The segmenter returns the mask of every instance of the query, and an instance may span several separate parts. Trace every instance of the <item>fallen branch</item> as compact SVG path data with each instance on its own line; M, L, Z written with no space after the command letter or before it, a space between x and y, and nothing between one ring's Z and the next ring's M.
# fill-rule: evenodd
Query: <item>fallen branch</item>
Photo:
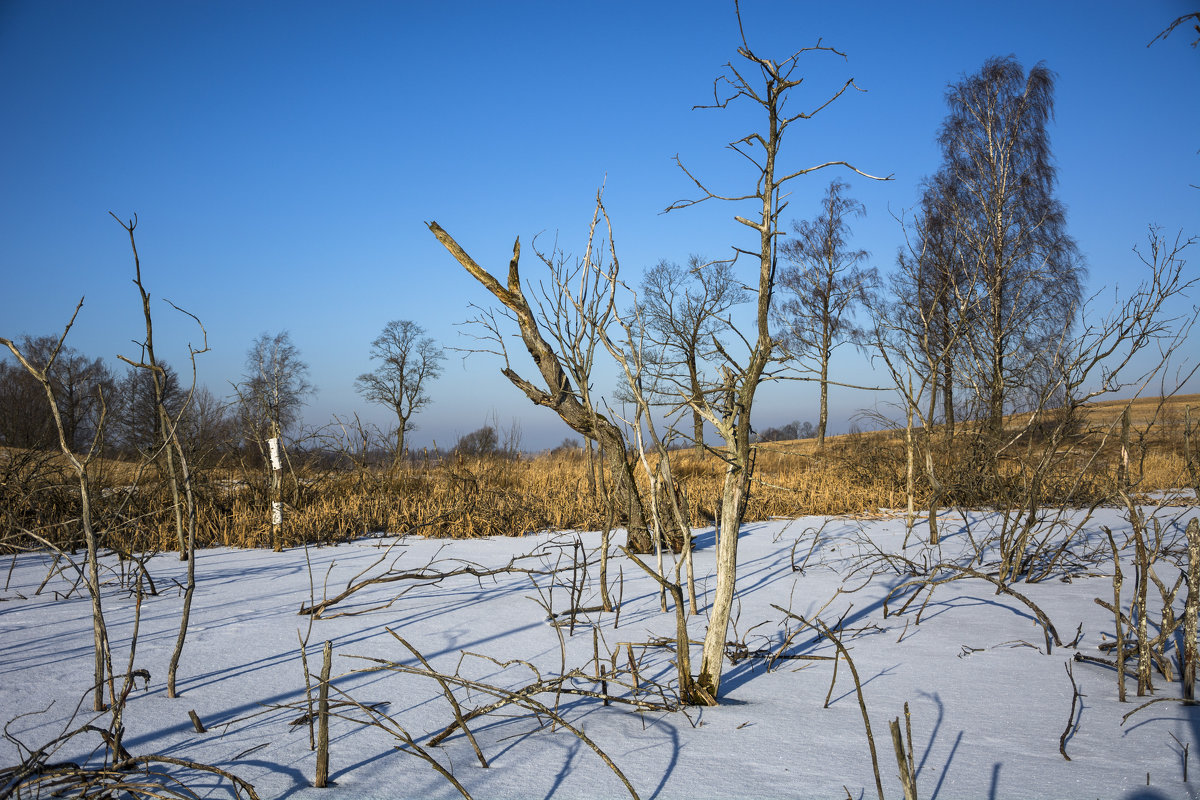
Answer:
M958 574L943 579L923 578L911 580L897 586L890 591L885 599L885 617L889 615L886 606L893 596L912 588L928 588L931 597L933 589L939 586L969 577L986 581L996 586L997 594L1003 593L1015 598L1032 611L1045 632L1047 654L1052 653L1051 642L1059 647L1063 646L1056 629L1046 614L1032 601L997 578L969 567L943 562L932 567L933 572L942 569L954 572ZM912 601L911 599L896 613L901 615Z
M321 619L325 610L341 602L361 590L372 586L404 581L412 581L430 584L435 584L450 578L462 576L470 576L480 580L484 578L507 574L518 574L539 575L552 574L553 570L531 569L514 566L518 561L532 556L514 557L507 565L497 568L486 568L475 565L469 565L446 571L438 571L431 568L434 562L414 570L399 572L391 572L350 583L345 590L335 596L307 606L302 605L298 613L302 615L310 615ZM372 609L378 610L391 604L394 600Z
M590 678L577 670L552 681L540 682L515 690L509 689L461 677L408 666L400 663L364 656L349 656L375 662L380 665L361 672L391 671L432 678L485 694L490 694L498 698L498 703L491 704L490 711L511 704L531 711L537 716L545 716L571 733L591 749L621 781L634 800L641 800L629 780L605 752L580 729L568 722L555 710L535 699L534 695L554 691L568 692L564 687L554 685L573 677ZM448 732L444 731L429 742L431 746L445 738ZM465 721L484 713L479 710L461 716ZM575 690L570 693L599 697L599 693ZM406 732L402 738L409 745L416 748L416 744ZM388 716L378 715L392 722L400 730L404 730ZM628 701L635 705L649 705L633 701ZM457 719L453 727L458 727Z

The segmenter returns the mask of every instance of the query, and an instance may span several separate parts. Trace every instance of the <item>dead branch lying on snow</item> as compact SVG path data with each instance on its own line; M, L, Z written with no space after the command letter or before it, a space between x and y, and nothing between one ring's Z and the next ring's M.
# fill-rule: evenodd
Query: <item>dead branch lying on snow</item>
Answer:
M110 749L114 745L109 731L87 724L63 734L36 750L27 750L28 754L20 764L0 770L0 800L12 798L52 796L160 798L175 798L190 800L198 795L178 776L156 766L169 765L220 776L232 784L234 797L259 800L252 784L227 771L214 766L158 754L132 756L120 747L118 760L111 764L81 764L69 761L51 762L48 756L72 738L88 733L98 733Z
M387 671L434 679L451 703L455 720L425 744L430 747L438 745L460 727L470 740L481 763L486 767L486 759L467 727L468 723L501 708L516 706L532 713L535 718L543 718L568 731L591 749L620 780L634 800L639 800L639 796L629 780L605 752L581 729L571 724L555 709L535 698L543 694L570 694L596 698L629 705L639 710L669 710L665 704L653 703L634 697L616 696L571 685L574 680L594 681L593 677L578 668L555 678L543 678L531 663L520 660L502 662L483 656L478 656L502 667L518 664L528 668L537 678L531 683L513 690L467 678L460 675L435 671L413 646L390 629L390 634L417 658L421 666L417 667L381 658L355 655L347 656L376 664L356 672L366 673ZM464 796L469 797L459 784L392 718L375 709L358 706L372 717L370 724L396 735L415 754L425 759L450 779ZM452 686L494 697L495 701L465 712L453 697ZM610 674L607 683L616 683Z
M408 570L397 570L390 567L381 574L362 577L384 561L391 549L387 552L372 564L351 578L342 592L307 606L302 604L298 614L310 615L316 618L324 618L326 610L362 590L372 586L407 581L419 584L436 584L447 579L460 576L471 576L481 581L485 578L508 574L542 575L551 574L553 570L518 567L517 562L538 556L534 554L514 557L504 566L491 568L459 560L453 561L463 565L446 571L434 568L441 562L435 557L423 566ZM367 609L344 613L336 616L349 616L387 608L400 598L398 594L385 602Z
M921 590L928 589L928 593L916 618L919 625L921 614L932 596L933 590L942 585L968 578L976 578L994 584L997 594L1006 594L1018 600L1033 612L1038 622L1044 629L1046 645L1046 653L1050 654L1052 650L1051 644L1064 647L1055 627L1046 614L1027 597L1016 591L998 578L971 568L943 561L933 566L930 571L931 576L943 570L954 573L944 578L922 577L907 581L893 588L886 597L884 603L884 617L903 614L920 594ZM910 589L915 590L897 611L889 611L888 604L893 597Z

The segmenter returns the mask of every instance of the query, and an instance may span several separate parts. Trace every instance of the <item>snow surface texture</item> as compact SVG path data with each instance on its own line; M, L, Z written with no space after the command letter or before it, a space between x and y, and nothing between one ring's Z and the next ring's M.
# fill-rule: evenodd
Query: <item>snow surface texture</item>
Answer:
M483 769L461 731L434 748L427 740L454 720L453 711L434 679L392 671L367 671L381 660L419 666L388 629L412 643L438 670L516 689L534 680L527 666L493 663L522 658L548 677L576 667L595 675L594 646L608 670L615 649L620 679L628 682L626 641L641 659L640 683L674 686L673 650L644 644L675 636L674 610L662 613L657 585L619 553L609 564L613 598L622 600L620 613L585 612L573 629L549 625L545 603L557 614L569 608L570 563L578 540L593 558L580 606L598 606L596 533L557 533L520 538L446 542L417 538L364 540L347 545L273 552L218 549L197 554L198 587L175 700L165 697L166 671L178 628L185 568L173 553L154 557L147 565L160 594L144 598L135 665L152 673L147 689L139 682L127 708L125 746L135 755L155 753L217 765L252 783L260 797L393 798L459 797L450 783L381 729L343 718L331 720L330 790L311 789L315 762L305 725L290 724L304 713L306 694L300 640L306 636L309 671L319 673L323 641L333 642L333 699L377 705L443 764L476 799L630 797L614 772L572 732L511 706L469 723L489 767ZM912 577L887 568L873 553L900 553L919 564L959 557L986 533L994 515L945 516L941 552L917 542L923 523L905 543L904 519L809 518L746 524L741 537L734 638L751 651L774 652L802 625L773 606L841 628L863 686L887 797L902 797L888 723L910 705L918 794L922 798L1171 798L1200 796L1200 767L1184 782L1184 746L1200 743L1200 708L1158 702L1121 723L1141 701L1130 678L1128 703L1118 703L1115 671L1092 663L1071 664L1083 698L1065 760L1058 749L1073 703L1066 667L1076 652L1108 658L1097 646L1114 635L1113 617L1093 600L1112 600L1111 561L1077 562L1047 581L1013 586L1047 613L1066 644L1083 624L1079 646L1047 649L1044 630L1027 606L981 579L963 579L936 588L917 622L923 596L902 615L883 615L888 590ZM650 713L565 693L557 701L561 715L604 750L644 798L875 798L876 791L864 725L850 671L842 661L826 708L834 661L827 659L751 657L726 666L721 707ZM90 714L91 622L83 588L60 600L76 580L68 568L36 594L53 560L45 553L0 560L0 708L10 736L33 748L96 716L104 728L107 716ZM297 614L301 606L340 593L351 579L429 565L447 571L468 562L495 568L530 552L525 568L568 567L556 576L455 577L435 584L404 581L372 586L327 609L318 620ZM109 559L104 601L118 674L127 662L135 600ZM699 530L695 561L702 612L689 620L694 641L703 638L705 600L713 587L713 531ZM1099 545L1106 525L1124 542L1130 525L1117 510L1100 510L1081 531ZM805 628L781 652L793 656L834 656L834 645ZM231 797L231 786L215 776L178 771L202 797ZM1154 509L1170 538L1178 538L1195 508ZM85 759L97 738L79 737L51 759ZM465 712L493 699L458 687L454 693ZM12 766L23 756L11 741L0 742L0 766ZM1182 689L1154 674L1157 697L1178 697ZM1124 606L1133 595L1133 568L1125 562ZM1177 568L1160 561L1158 575L1173 585ZM198 734L187 717L193 708L209 731ZM367 713L342 707L340 713L362 720ZM600 690L597 681L577 680L579 688ZM554 694L537 698L553 708Z

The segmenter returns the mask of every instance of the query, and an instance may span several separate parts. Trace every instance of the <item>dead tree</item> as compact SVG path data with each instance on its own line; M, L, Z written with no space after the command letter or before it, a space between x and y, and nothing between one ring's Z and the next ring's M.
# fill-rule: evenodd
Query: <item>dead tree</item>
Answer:
M93 709L102 712L106 707L104 699L104 684L108 682L111 698L115 700L111 655L101 600L98 556L99 538L93 526L89 469L91 463L99 451L103 426L103 411L92 445L82 458L73 453L59 409L58 400L50 374L57 356L83 304L82 298L45 363L37 365L28 360L12 340L0 336L0 343L11 351L23 368L42 386L49 404L61 451L77 477L81 503L80 521L82 526L87 550L87 574L85 580L91 598L94 646L94 666ZM103 408L103 397L99 400Z
M677 159L677 163L699 191L699 198L677 201L665 210L673 212L711 199L754 205L751 219L737 214L734 219L757 233L756 249L734 248L737 254L754 260L757 271L756 325L752 336L741 336L747 351L739 360L728 349L714 342L721 356L720 381L698 397L689 391L685 397L717 431L725 445L721 454L726 463L717 542L717 578L697 684L701 695L718 699L728 625L734 597L738 537L752 477L751 414L758 387L768 376L776 344L768 327L776 270L776 240L779 235L779 217L787 203L780 198L784 187L792 180L825 167L841 165L872 179L845 161L828 162L790 172L776 165L782 140L790 124L813 117L855 85L851 78L813 109L786 115L783 108L790 91L804 81L795 75L801 56L818 51L844 56L835 49L818 44L800 49L781 62L757 56L742 36L738 65L727 64L725 72L714 83L714 102L701 108L725 108L733 101L751 102L765 118L764 127L727 145L754 165L755 191L739 195L722 195L711 190Z
M615 493L615 501L627 520L630 550L649 553L653 546L647 527L644 508L635 483L633 468L621 429L596 404L585 381L576 383L571 379L561 345L564 340L586 347L585 338L605 329L613 307L611 299L595 293L584 303L596 314L592 320L575 318L576 308L570 303L543 311L541 324L523 289L519 272L520 240L515 241L505 286L478 263L435 220L426 225L461 266L507 308L507 316L518 325L523 342L539 371L545 388L541 388L520 375L512 368L494 315L488 312L478 320L489 332L487 338L499 347L495 352L505 360L501 373L534 403L552 410L577 433L597 442L608 467ZM558 337L561 348L557 351L547 340L544 327L547 317L562 321ZM547 261L552 270L566 270L565 263L550 257ZM565 286L570 276L560 272L553 282ZM585 288L592 272L589 268L581 273ZM575 355L586 357L586 350ZM561 313L573 318L563 319Z
M188 561L187 578L179 631L168 669L167 697L176 698L176 676L186 638L196 583L194 558L197 526L197 515L190 464L179 433L180 423L190 406L197 384L195 356L208 350L206 332L195 316L190 314L200 327L205 342L200 350L189 347L192 370L191 389L173 419L164 401L163 383L164 369L155 356L150 296L144 287L134 231L137 224L136 215L126 223L110 213L128 233L135 267L135 283L139 291L146 328L146 338L142 343L144 360L137 362L118 356L135 368L148 371L153 382L154 404L159 426L160 447L165 453L178 541L180 549L179 559ZM180 496L180 483L183 490L182 502Z

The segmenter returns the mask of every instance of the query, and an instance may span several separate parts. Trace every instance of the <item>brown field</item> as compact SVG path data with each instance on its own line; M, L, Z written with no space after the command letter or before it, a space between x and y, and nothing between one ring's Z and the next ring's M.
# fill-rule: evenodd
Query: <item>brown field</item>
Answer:
M549 529L600 529L606 524L605 501L585 453L579 451L510 458L448 458L439 462L408 464L395 468L321 468L301 463L284 480L284 543L335 542L377 533L412 532L431 536L464 538L522 534ZM797 516L889 513L906 505L907 463L903 429L829 437L822 453L813 440L758 445L747 520ZM80 545L78 482L60 454L0 450L0 548L38 546L37 536L62 547ZM177 548L169 490L158 466L99 459L91 465L94 515L107 545L128 552ZM1120 418L1127 401L1108 401L1087 407L1047 474L1047 501L1080 504L1115 501ZM196 474L198 546L267 547L270 538L267 472L219 465ZM1188 470L1183 423L1192 404L1200 408L1200 395L1187 395L1161 402L1156 398L1135 401L1131 407L1130 481L1140 498L1195 484L1196 453ZM952 446L935 429L932 448L946 492L942 505L1004 504L1010 486L1019 485L1045 448L1034 434L1006 453L994 475L980 475L971 454L976 441L968 425L961 425ZM719 454L672 453L673 469L693 525L710 524L723 472ZM930 489L917 468L916 506L926 503Z

